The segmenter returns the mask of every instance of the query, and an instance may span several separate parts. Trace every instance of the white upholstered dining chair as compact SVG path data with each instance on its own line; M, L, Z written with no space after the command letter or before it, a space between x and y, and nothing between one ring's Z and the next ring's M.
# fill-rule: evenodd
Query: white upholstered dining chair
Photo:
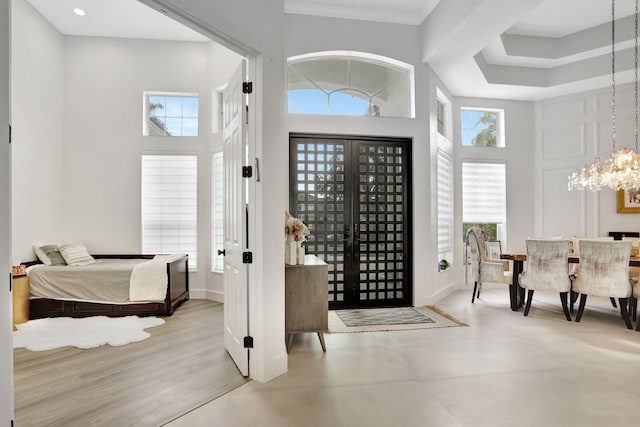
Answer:
M485 242L483 231L478 227L471 227L467 232L465 241L466 255L466 259L469 264L467 267L467 283L470 279L474 284L472 299L472 304L480 295L483 283L512 284L512 273L509 269L509 265L508 261L496 260L492 260L487 257Z
M568 294L571 288L571 281L569 275L568 257L570 241L566 239L526 239L527 262L525 270L519 275L519 284L527 290L527 300L523 316L528 316L531 307L533 295L536 290L547 291L554 291L559 293L563 311L567 320L571 321L568 305Z
M591 241L614 241L613 237L577 237L573 236L572 239L572 243L573 255L580 257L580 241L588 240ZM577 264L573 267L578 267L575 271L579 271L579 264Z
M580 271L573 282L573 291L580 294L580 303L575 322L580 322L584 312L587 296L596 296L612 298L618 298L621 314L628 329L632 329L631 321L627 309L632 290L629 278L629 272L628 268L631 245L630 241L606 241L580 240Z
M613 241L614 237L610 236L598 237L586 237L582 238L573 236L572 239L572 248L574 256L579 257L580 255L580 240L601 241ZM580 263L575 263L571 265L571 273L572 281L579 274L580 268ZM578 296L576 292L572 290L571 294L570 307L572 313L573 311L573 305ZM617 306L615 298L610 298L611 303L614 308L617 308Z

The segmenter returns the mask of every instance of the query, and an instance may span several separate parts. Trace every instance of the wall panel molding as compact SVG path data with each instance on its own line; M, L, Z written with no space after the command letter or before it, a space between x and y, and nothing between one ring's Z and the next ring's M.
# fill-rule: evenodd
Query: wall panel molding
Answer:
M612 110L612 98L610 90L606 93L598 94L593 97L593 104L594 112L599 113L606 113L611 116ZM622 109L633 108L634 104L634 95L632 90L621 90L616 90L616 110Z
M547 128L543 128L541 132L541 158L543 161L547 160L566 159L578 157L584 157L586 154L586 122L578 122L576 123L567 123L566 125Z
M541 223L543 235L560 235L564 237L570 237L574 235L585 235L587 227L586 202L586 193L582 191L569 191L567 186L568 176L574 171L568 167L558 167L556 168L548 168L540 170L540 186L542 193L540 211L542 219Z
M545 104L541 106L541 114L540 116L542 120L550 120L566 118L567 116L580 115L585 113L585 98L580 98L578 99L571 99Z
M611 154L612 150L612 123L610 118L606 120L594 120L593 124L594 128L593 152L595 156L607 156ZM635 143L634 117L627 115L616 117L616 148L620 148L624 147L633 148Z

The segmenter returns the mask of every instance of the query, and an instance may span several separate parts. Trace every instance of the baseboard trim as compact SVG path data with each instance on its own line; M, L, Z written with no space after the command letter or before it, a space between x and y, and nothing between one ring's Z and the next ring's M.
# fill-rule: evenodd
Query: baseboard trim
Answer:
M224 296L223 292L219 291L215 291L204 289L190 289L189 291L191 299L204 299L222 303L224 302Z
M189 289L189 295L190 299L208 299L206 296L206 290L200 289Z
M219 291L215 291L207 290L205 291L206 295L205 298L209 300L210 300L222 303L224 302L224 296L223 292Z
M426 305L436 305L438 302L459 289L459 287L455 283L451 283L444 288L440 290L434 294L426 298Z

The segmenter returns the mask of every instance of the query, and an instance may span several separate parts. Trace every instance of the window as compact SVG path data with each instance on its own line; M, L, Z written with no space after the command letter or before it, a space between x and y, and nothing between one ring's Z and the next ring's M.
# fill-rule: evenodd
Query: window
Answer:
M450 259L452 235L452 162L450 156L444 152L438 149L437 157L438 179L438 249L439 259Z
M463 230L463 237L470 226L479 226L484 230L486 240L504 240L504 227L506 220L506 169L504 163L482 163L462 162L462 169Z
M441 135L445 135L445 104L439 99L437 99L437 130Z
M145 118L143 126L143 134L147 136L198 136L199 99L196 94L174 94L145 92L144 97L144 106Z
M144 253L159 254L188 253L189 257L189 271L196 271L197 265L197 155L142 155L142 247Z
M413 96L413 66L380 56L354 52L323 52L289 58L288 63L288 113L297 113L345 115L380 117L414 117Z
M504 137L503 114L503 110L473 109L462 108L460 117L461 123L461 138L463 146L478 147L504 147Z
M223 152L217 152L212 155L212 204L211 208L212 216L211 218L212 222L211 228L212 232L212 249L211 271L218 273L223 273L224 268L223 255L218 255L218 251L224 248L223 222L224 208L223 200L224 202L223 163Z

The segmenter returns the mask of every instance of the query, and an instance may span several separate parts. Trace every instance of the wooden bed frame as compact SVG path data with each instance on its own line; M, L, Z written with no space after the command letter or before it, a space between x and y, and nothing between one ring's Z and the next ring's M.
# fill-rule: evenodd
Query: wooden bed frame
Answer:
M119 317L132 315L145 316L171 316L173 312L180 304L189 299L188 266L188 255L167 264L168 283L166 296L163 302L134 303L126 304L108 304L40 298L30 299L29 310L30 308L29 319L35 319L49 317L85 317L101 315L112 317ZM153 259L155 255L92 255L97 259ZM25 266L29 266L42 263L39 261L25 262Z

